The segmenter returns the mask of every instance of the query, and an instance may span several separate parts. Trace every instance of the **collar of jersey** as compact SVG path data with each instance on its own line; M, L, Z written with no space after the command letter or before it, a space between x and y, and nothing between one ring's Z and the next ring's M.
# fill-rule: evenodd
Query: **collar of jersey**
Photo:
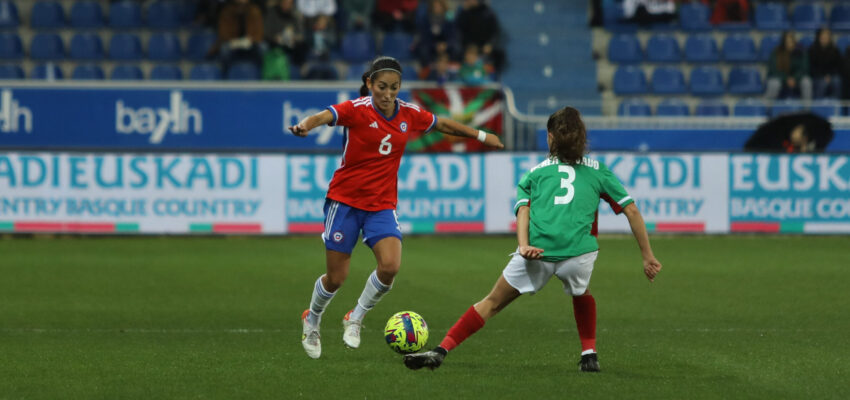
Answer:
M382 111L374 105L374 98L370 95L370 100L372 107L376 110L378 114L382 116L385 120L390 121L398 114L400 107L398 98L394 100L395 106L395 108L392 116L388 117L384 115Z

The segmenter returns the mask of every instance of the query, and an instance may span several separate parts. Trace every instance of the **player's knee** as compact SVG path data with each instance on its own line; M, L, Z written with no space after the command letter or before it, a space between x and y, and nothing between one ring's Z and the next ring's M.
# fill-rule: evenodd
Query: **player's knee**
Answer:
M387 262L383 262L379 263L377 267L377 271L379 275L392 278L397 274L400 268L400 261L391 261Z
M328 274L325 283L325 289L331 292L335 292L338 288L342 286L344 282L347 277L347 271L345 272L341 272L333 274Z

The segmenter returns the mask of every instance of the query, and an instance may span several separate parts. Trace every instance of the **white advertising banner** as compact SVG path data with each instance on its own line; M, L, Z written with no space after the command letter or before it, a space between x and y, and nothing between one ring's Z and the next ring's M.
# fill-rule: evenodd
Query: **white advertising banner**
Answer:
M284 159L280 156L111 153L28 153L0 152L0 230L22 232L135 233L284 233L286 221L282 205L285 201L284 178Z

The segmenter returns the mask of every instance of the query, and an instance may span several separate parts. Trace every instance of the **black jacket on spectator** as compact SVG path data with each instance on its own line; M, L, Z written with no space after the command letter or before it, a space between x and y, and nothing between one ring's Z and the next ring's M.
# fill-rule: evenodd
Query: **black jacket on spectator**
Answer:
M811 46L809 50L809 60L810 74L814 79L828 75L836 75L840 73L842 58L838 49L833 43L826 47L821 46L819 42L815 41Z

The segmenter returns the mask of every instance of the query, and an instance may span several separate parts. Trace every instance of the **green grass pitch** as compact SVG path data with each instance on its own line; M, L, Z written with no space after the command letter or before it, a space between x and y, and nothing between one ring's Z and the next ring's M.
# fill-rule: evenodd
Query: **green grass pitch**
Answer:
M382 330L387 318L396 311L415 310L429 322L432 347L464 311L488 292L516 245L513 236L408 237L405 241L402 269L389 295L366 317L361 349L343 348L341 318L354 304L374 263L370 250L358 244L348 281L325 312L322 329L323 353L319 360L308 359L300 346L300 313L307 307L313 283L324 270L323 246L318 236L201 238L163 237L93 238L7 238L0 241L0 399L154 399L365 398L610 399L635 398L718 399L743 398L850 398L850 238L843 236L654 236L654 251L665 267L653 285L644 280L637 246L631 237L604 236L591 287L598 303L598 346L602 374L582 374L577 371L579 345L570 301L556 280L535 296L523 296L455 350L439 370L409 371L383 341Z

